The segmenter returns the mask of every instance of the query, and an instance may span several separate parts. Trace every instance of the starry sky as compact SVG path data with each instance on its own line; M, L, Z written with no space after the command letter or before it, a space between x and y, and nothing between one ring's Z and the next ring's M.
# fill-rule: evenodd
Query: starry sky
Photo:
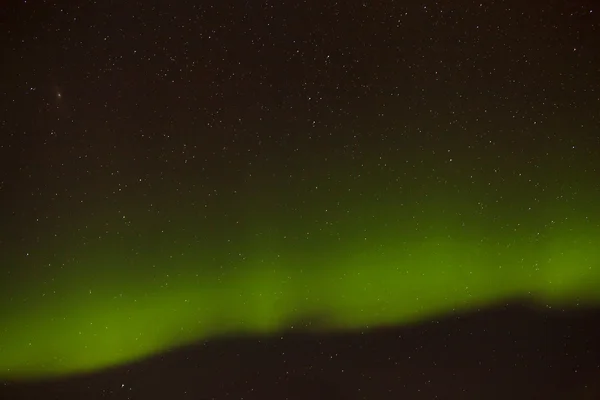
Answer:
M600 121L600 10L593 1L310 1L40 1L9 1L0 13L2 63L0 113L0 397L10 399L373 399L600 399Z

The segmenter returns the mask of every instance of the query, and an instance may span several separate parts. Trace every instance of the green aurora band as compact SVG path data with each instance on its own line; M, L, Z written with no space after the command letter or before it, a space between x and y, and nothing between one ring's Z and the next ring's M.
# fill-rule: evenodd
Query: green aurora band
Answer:
M596 305L600 299L600 228L584 216L528 233L464 234L439 222L420 236L394 235L388 230L374 238L356 238L353 243L335 248L331 239L310 256L298 256L305 250L296 242L284 252L258 249L255 242L246 246L255 251L243 260L244 267L198 272L207 258L194 255L173 261L168 274L158 265L154 276L149 268L137 270L116 251L112 255L107 246L78 251L79 263L87 268L66 268L63 276L56 276L54 290L50 291L40 283L21 284L5 291L0 316L0 378L14 380L42 379L96 371L138 360L196 341L228 335L274 335L291 329L315 332L348 331L413 323L507 301L524 301L542 307ZM150 255L132 261L139 264L158 264Z

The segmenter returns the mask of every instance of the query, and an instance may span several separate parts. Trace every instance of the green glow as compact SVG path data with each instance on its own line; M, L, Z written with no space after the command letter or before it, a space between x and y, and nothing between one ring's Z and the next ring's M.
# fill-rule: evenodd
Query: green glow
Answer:
M376 239L359 237L336 247L333 240L322 241L329 248L311 252L312 257L298 255L305 251L298 238L281 254L273 250L278 247L258 248L256 243L247 244L249 256L236 268L202 270L209 257L193 254L171 261L168 268L152 267L154 260L138 258L132 261L146 265L138 271L117 251L109 253L110 246L79 252L79 264L85 264L85 269L67 268L52 289L36 284L21 284L7 294L0 320L0 378L32 379L92 371L136 360L200 339L227 334L263 333L270 334L291 329L319 330L352 329L413 323L457 310L475 309L496 302L527 298L541 306L548 304L559 305L595 304L600 298L600 230L583 221L539 233L485 235L485 241L472 234L448 234L447 229L431 229L417 237L381 234ZM313 327L299 326L311 321L315 323Z

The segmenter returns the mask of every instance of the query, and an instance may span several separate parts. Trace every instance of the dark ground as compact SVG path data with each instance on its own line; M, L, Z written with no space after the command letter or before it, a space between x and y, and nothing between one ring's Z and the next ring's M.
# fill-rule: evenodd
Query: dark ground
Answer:
M471 315L457 316L412 327L383 329L365 333L313 336L295 333L269 338L232 338L199 344L135 364L88 376L34 384L6 384L1 387L0 398L5 399L242 399L474 399L600 399L600 314L597 309L574 312L551 310L543 313L519 306L503 306Z

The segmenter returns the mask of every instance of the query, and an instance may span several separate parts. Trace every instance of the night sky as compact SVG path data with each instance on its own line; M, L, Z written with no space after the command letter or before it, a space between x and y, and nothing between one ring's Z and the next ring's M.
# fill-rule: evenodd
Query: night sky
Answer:
M592 1L293 1L28 1L4 3L0 12L1 73L0 94L0 399L342 399L600 399L600 8Z

